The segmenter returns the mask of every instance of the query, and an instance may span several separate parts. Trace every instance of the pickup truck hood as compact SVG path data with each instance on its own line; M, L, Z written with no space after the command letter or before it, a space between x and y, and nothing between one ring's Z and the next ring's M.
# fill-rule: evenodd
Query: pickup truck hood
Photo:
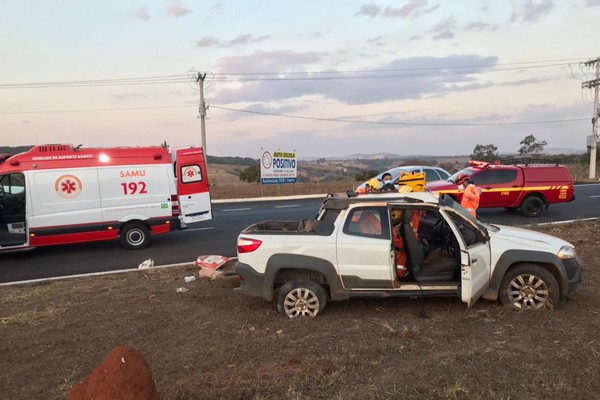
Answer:
M498 250L503 251L511 249L537 250L549 252L556 254L562 246L574 246L568 242L556 237L542 233L525 229L501 225L494 225L500 229L496 232L488 231L491 241L492 246Z

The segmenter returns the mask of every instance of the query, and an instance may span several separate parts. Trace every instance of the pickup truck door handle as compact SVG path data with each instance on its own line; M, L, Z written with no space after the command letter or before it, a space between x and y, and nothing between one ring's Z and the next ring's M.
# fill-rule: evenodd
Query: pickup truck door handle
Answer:
M472 261L472 265L473 264L478 262L478 258L477 257L473 257L471 261Z

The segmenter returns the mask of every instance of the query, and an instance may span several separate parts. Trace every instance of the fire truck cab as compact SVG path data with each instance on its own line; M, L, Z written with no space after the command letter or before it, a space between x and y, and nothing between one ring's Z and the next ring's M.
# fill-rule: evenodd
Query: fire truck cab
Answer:
M171 154L165 147L83 148L79 146L57 144L36 146L26 152L5 158L0 163L0 251L23 249L50 245L119 239L127 249L142 249L148 245L152 236L184 228L186 223L208 220L212 218L210 195L203 148L192 147L174 150Z

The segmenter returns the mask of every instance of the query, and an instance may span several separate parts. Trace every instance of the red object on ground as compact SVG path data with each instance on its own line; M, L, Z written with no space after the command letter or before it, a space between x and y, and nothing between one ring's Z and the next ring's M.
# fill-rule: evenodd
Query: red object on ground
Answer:
M96 369L86 378L74 385L68 395L67 400L113 400L117 399L124 400L161 400L155 388L155 384L150 370L141 353L131 347L120 346L113 349Z

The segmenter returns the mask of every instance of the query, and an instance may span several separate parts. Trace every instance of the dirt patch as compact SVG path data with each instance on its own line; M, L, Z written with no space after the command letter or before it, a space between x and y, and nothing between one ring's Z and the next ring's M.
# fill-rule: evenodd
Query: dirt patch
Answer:
M329 303L323 314L314 319L289 320L277 314L274 307L260 299L244 297L204 279L184 284L184 277L199 272L194 265L5 287L0 287L0 391L6 399L65 399L73 386L92 373L116 346L129 346L138 350L147 362L161 399L491 399L571 399L596 398L600 390L600 341L598 337L600 314L600 264L597 258L600 222L534 227L575 243L585 264L583 284L575 295L561 302L556 309L537 312L513 312L495 303L481 301L469 309L456 298L404 299L368 299ZM183 286L189 291L176 291Z

